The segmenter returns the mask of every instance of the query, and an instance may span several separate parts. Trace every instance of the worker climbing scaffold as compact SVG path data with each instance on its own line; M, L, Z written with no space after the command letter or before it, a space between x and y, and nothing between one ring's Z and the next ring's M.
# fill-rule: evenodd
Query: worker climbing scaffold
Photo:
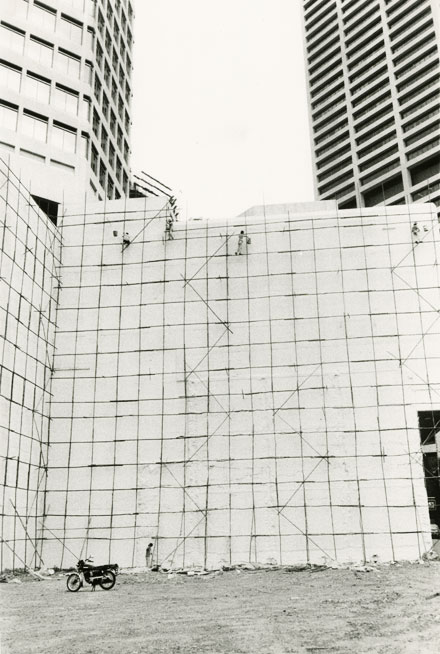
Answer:
M173 230L173 226L174 220L172 216L167 216L166 221L165 232L166 240L174 240Z

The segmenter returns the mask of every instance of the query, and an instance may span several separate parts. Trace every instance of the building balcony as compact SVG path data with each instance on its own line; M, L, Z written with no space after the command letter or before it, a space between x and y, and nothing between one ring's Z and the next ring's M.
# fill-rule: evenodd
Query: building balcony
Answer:
M350 172L352 176L353 165L350 153L347 159L340 163L334 162L329 166L327 171L323 170L319 170L317 176L319 186L330 184L337 180L342 174Z
M386 10L388 16L392 16L395 11L397 15L411 5L416 5L420 0L407 0L402 5L400 0L390 0L387 4ZM397 5L398 9L394 9Z
M378 35L382 33L381 23L377 23L368 29L360 34L356 34L355 36L350 39L346 39L346 44L347 48L346 53L349 59L358 48L363 47L369 42L373 40Z
M402 128L406 138L408 133L410 135L415 128L419 126L437 119L440 114L440 103L439 105L440 88L437 95L437 96L426 101L419 106L413 107L410 113L406 113L405 118L406 119L402 124Z
M351 21L353 17L358 15L358 12L362 12L364 9L368 9L371 5L371 0L358 0L352 4L348 9L344 9L344 5L342 8L344 19L344 25L350 21Z
M393 54L399 52L405 48L406 44L413 40L418 41L420 36L424 33L429 33L429 27L433 27L432 18L428 13L409 25L407 30L403 30L401 33L390 36L391 40L391 47Z
M374 165L367 173L365 172L360 176L360 180L363 190L367 189L375 185L383 179L390 177L399 172L400 168L400 162L398 153L393 153L388 157Z
M330 94L323 97L320 101L312 103L311 108L312 114L317 114L326 107L329 103L333 104L335 101L335 97L343 95L345 98L345 88L342 81L341 83L342 85Z
M316 145L323 145L330 139L341 132L348 128L348 123L347 118L345 112L343 115L338 117L336 121L330 124L324 126L318 131L314 133L314 140Z
M422 16L427 15L430 10L429 4L424 0L419 0L411 7L409 4L401 7L401 10L394 13L388 18L388 22L391 40L393 40L393 33L395 29L400 30L400 28L410 22L413 23L418 20Z
M375 142L358 152L358 161L360 168L368 164L368 158L373 156L384 156L391 144L395 145L395 152L397 148L397 136L394 129L389 133L383 137L375 141Z
M313 40L317 36L319 32L327 31L328 26L333 22L337 20L337 16L336 7L329 10L329 7L327 5L327 11L322 13L319 17L315 16L313 20L305 22L306 34L306 41Z
M369 29L371 23L377 24L380 20L379 9L377 5L372 8L371 9L371 5L367 7L361 16L356 16L356 20L354 20L348 25L344 22L344 32L346 37L351 38L358 33L361 29ZM362 16L364 16L363 20Z
M330 107L322 111L317 114L312 116L313 125L314 129L319 130L320 128L320 124L323 120L327 120L331 119L331 115L334 114L340 115L342 113L347 113L346 103L340 101L340 102L332 104Z
M436 50L430 52L424 56L419 58L411 64L407 63L404 67L395 72L395 75L398 85L404 84L415 75L423 75L425 69L428 72L434 68L434 64L438 64L438 52Z
M318 161L325 155L329 156L330 154L335 152L339 149L344 146L349 146L350 142L350 136L347 128L347 132L336 138L328 140L330 141L326 146L326 143L323 147L316 149L316 157Z
M317 89L310 89L310 94L312 101L314 104L322 100L327 100L331 93L336 90L336 86L342 82L343 78L342 69L340 73L332 80L327 84Z
M328 54L326 58L322 64L316 67L313 67L313 72L310 66L309 70L309 80L310 84L314 84L322 75L322 73L328 69L337 65L341 65L341 55L339 47L335 53L330 58ZM333 68L332 70L327 72L333 72Z
M304 12L305 20L310 20L311 16L322 14L327 8L327 0L313 0L304 6Z
M334 39L336 33L338 33L338 28L337 23L333 26L330 27L332 28L323 35L318 34L310 43L306 42L306 49L308 54L312 54L318 45L322 49Z
M430 158L431 155L438 153L440 144L440 132L433 136L433 134L428 134L417 143L406 147L406 156L408 161L415 165L426 159Z
M409 97L414 98L420 90L420 95L428 88L437 86L440 70L436 61L429 65L432 66L430 70L421 70L421 74L415 74L414 70L407 81L398 84L397 89L399 97L399 105L403 95L403 99Z
M392 135L393 139L396 135L395 125L393 118L384 125L379 125L378 129L372 130L367 130L363 136L356 138L356 145L359 150L371 147L373 147L375 142L380 139L385 139Z

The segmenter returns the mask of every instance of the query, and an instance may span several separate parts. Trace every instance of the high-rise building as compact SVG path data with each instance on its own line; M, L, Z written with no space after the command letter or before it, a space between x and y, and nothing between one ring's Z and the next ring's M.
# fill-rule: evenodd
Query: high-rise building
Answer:
M305 49L316 196L320 199L337 199L341 208L431 201L440 206L439 103L440 99L438 39L440 35L439 0L303 0L305 36Z
M0 156L9 160L10 166L22 179L42 205L71 199L87 192L99 199L120 197L129 194L130 120L133 9L130 0L34 0L2 0L0 10Z

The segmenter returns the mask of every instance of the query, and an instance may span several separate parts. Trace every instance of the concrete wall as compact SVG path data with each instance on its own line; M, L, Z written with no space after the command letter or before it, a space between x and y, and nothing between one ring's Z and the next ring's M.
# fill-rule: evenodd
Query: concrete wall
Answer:
M57 287L56 267L59 263L60 241L55 227L35 206L26 189L4 163L0 161L0 236L1 240L0 269L0 473L2 508L0 530L2 541L0 545L0 569L23 567L27 565L41 565L40 557L35 554L35 534L42 511L43 495L48 454L47 446L50 404L50 387L53 357Z
M126 567L143 565L146 545L155 542L155 562L174 567L195 564L211 567L223 562L253 561L281 563L366 560L377 554L382 560L417 559L431 544L416 411L438 407L440 376L438 226L433 206L417 205L338 212L308 206L294 214L251 215L229 223L197 221L175 224L174 240L164 241L166 203L162 198L68 208L61 228L63 240L62 292L58 314L47 489L43 555L52 565L71 565L79 552L94 554L95 561L111 559ZM252 239L241 255L234 255L241 229ZM410 224L419 221L423 242L413 248ZM121 233L130 232L132 243L123 249Z

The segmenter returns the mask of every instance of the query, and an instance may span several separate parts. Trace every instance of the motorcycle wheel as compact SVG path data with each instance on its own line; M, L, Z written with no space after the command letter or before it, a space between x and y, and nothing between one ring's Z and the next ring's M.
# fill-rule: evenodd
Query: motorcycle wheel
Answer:
M68 576L67 581L67 589L71 592L77 592L82 587L82 583L80 575L77 573L72 573Z
M115 584L116 580L115 574L110 570L109 570L104 573L104 575L102 579L101 579L99 583L102 589L107 590L109 590L113 588Z

